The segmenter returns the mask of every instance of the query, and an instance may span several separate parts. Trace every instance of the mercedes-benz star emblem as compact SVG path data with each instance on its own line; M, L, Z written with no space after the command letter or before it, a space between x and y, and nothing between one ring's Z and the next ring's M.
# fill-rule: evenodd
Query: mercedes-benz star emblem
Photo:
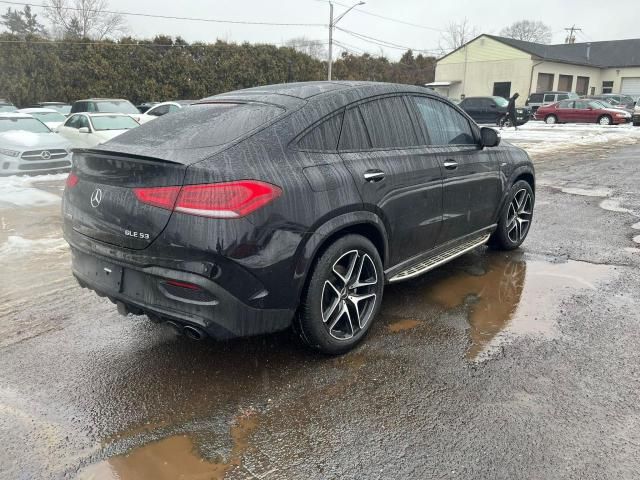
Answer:
M45 160L47 160L51 158L51 154L50 151L46 151L46 150L41 152L41 158Z
M95 208L99 206L102 200L103 191L99 188L96 188L91 195L90 202L91 202L91 206Z

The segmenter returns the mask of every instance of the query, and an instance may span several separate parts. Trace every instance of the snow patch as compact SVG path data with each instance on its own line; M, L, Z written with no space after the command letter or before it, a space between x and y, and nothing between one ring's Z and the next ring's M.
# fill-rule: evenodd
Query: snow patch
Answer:
M589 189L579 188L568 187L564 188L561 188L561 192L574 195L593 197L608 197L612 195L612 191L607 188L599 188Z
M633 211L629 209L620 206L620 200L616 199L607 199L600 202L599 206L604 209L610 211L622 213L633 213Z
M634 242L640 244L640 235L636 236L633 239Z
M32 206L44 206L59 203L61 198L57 195L39 189L33 186L33 182L54 181L62 181L67 178L68 174L64 173L63 174L43 175L32 177L23 177L13 176L0 178L0 209L5 208Z
M631 226L632 229L640 230L640 222L637 223Z
M632 247L627 247L623 250L629 253L640 253L640 248Z
M10 256L14 257L18 256L29 255L35 253L52 253L65 250L69 247L63 238L28 239L18 236L9 236L4 244L0 245L0 256Z

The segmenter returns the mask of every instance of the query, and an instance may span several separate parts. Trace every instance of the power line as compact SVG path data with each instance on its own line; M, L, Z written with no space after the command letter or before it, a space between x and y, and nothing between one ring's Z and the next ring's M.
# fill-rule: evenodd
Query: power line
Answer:
M176 20L194 21L214 23L250 25L275 26L293 26L316 27L326 27L327 25L319 23L285 23L273 22L249 21L213 19L192 17L184 17L164 15L119 11L84 9L73 7L65 7L66 10L100 12L110 14L130 16L152 18ZM33 6L48 9L54 9L51 5L11 1L0 0L0 3L18 6Z
M440 32L444 32L447 30L440 29L433 27L418 24L378 14L365 10L361 8L355 8L354 11L363 14L375 17L397 23L415 27L428 30ZM349 5L342 3L333 1L332 3L345 7L349 7ZM316 1L329 3L329 0L316 0Z
M228 44L224 45L214 44L203 44L199 43L189 44L170 44L148 43L141 42L137 43L94 42L59 41L43 40L0 40L0 44L26 44L49 45L81 45L85 46L90 45L112 47L141 47L164 48L187 48L212 47L216 49L231 50L241 48L244 44ZM302 44L288 44L286 41L281 43L249 43L250 46L268 46L296 48L300 48L309 46L309 42ZM327 45L329 42L318 42L317 45Z
M418 52L423 52L428 53L437 52L437 50L421 49L405 46L384 40L373 37L349 30L337 26L334 28L354 37L383 47L396 49L401 50L412 50Z

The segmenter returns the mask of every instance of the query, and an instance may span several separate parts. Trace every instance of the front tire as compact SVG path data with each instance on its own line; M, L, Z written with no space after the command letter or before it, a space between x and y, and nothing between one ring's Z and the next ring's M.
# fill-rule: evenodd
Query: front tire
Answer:
M600 117L597 122L598 124L607 126L612 124L612 119L611 117L607 115L604 115Z
M549 116L545 117L545 123L548 124L556 124L558 121L557 117L554 115L547 115Z
M384 276L382 262L375 246L367 239L358 235L348 235L339 239L328 247L318 259L312 271L303 297L300 311L296 319L296 326L302 340L312 348L329 355L337 355L345 353L352 349L365 337L378 313L382 300L384 285Z
M533 191L529 183L521 179L513 185L508 195L507 200L501 210L496 231L491 235L490 244L494 247L501 250L512 250L517 248L524 242L530 229L531 223L533 219L533 211L535 200Z

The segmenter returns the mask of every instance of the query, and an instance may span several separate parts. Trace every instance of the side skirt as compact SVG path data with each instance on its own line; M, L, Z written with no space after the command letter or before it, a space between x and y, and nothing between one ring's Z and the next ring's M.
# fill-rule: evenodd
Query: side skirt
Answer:
M421 259L398 272L396 268L391 271L396 270L388 279L388 283L395 283L417 277L446 263L486 243L490 239L491 232L484 231L484 232L470 236L453 246L446 247L443 249L436 249L433 254Z

